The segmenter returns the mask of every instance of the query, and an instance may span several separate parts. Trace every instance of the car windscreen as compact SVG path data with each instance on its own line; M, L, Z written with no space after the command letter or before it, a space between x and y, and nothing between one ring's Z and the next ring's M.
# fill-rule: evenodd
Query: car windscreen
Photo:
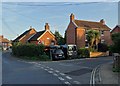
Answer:
M55 53L59 54L63 53L63 51L59 49L54 51L56 52Z

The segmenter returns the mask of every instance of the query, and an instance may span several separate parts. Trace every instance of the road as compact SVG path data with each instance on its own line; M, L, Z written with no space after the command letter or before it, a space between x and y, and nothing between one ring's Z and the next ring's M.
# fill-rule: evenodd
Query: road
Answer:
M52 61L45 62L41 61L26 61L15 58L11 56L10 52L4 52L2 56L3 66L2 83L5 84L65 84L69 85L74 84L90 84L91 74L93 69L97 67L99 65L104 64L110 62L112 62L112 57L108 57L92 58L84 59L70 60Z

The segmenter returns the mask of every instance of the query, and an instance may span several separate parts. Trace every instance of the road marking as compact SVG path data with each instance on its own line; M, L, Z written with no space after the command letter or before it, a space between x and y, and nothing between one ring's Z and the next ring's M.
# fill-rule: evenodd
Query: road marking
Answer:
M59 76L55 73L52 75L57 76Z
M59 71L58 70L54 71L58 73Z
M43 69L47 71L49 70L47 69Z
M76 84L80 84L80 82L78 81L72 81Z
M50 68L50 70L53 70L53 68Z
M68 79L73 79L71 77L67 76L65 77Z
M59 73L64 76L66 74L63 73Z
M45 67L40 67L43 69Z
M60 77L57 78L61 80L61 81L66 80L64 78Z
M48 71L49 73L53 73L53 71Z
M42 64L37 64L40 65Z
M49 68L48 65L47 68Z
M66 81L65 83L64 81L65 84L70 85L70 83Z

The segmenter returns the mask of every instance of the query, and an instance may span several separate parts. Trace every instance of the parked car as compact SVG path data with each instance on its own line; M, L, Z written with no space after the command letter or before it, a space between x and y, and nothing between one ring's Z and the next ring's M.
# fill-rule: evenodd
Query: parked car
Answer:
M60 49L55 49L52 53L52 59L55 60L65 59L65 57L63 51Z
M77 56L77 46L75 45L70 44L72 45L61 45L61 49L62 49L65 55L66 59L76 58Z

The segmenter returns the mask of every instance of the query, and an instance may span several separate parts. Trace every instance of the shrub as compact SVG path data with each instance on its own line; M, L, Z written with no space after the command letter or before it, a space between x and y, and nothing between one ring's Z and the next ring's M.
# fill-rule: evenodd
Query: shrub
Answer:
M101 52L105 52L109 50L107 45L104 43L99 43L98 46L98 51Z
M88 49L84 48L80 48L79 50L78 48L78 56L81 57L90 57L90 53Z
M29 44L31 43L26 44L14 43L12 47L12 51L13 55L20 57L20 58L24 58L32 60L48 60L49 58L45 53L44 51L45 47L44 45L40 44L41 45Z

